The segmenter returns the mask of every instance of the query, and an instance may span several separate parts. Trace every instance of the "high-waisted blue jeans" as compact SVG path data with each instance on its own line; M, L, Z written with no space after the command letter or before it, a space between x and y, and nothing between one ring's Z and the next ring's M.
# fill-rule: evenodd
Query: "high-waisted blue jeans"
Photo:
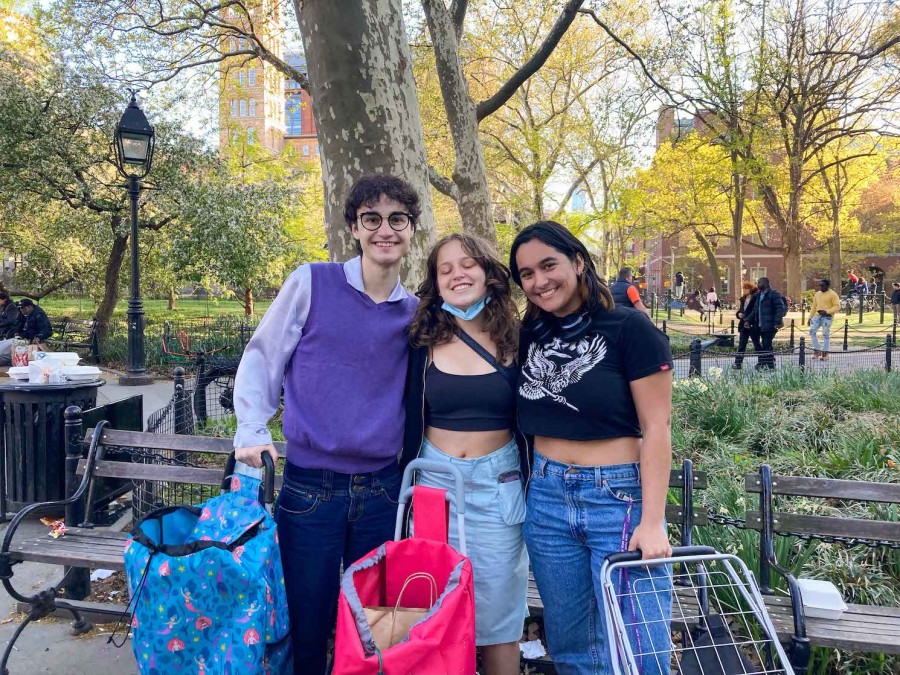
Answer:
M640 523L642 494L638 464L592 467L560 464L535 453L534 468L529 482L524 533L534 575L544 606L545 629L550 652L559 675L605 675L612 672L610 649L607 639L600 571L606 556L624 549L635 527ZM662 593L632 593L621 605L625 622L633 624L627 630L633 651L646 654L637 659L643 675L669 673L671 598L671 566L630 568L624 584L645 591L651 584Z

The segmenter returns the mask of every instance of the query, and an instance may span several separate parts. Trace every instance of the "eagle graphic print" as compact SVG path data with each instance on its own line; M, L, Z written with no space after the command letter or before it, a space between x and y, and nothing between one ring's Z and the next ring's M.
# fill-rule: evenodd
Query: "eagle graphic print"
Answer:
M575 411L580 412L576 407L569 403L564 394L569 386L576 383L605 358L607 351L605 339L600 335L585 337L576 342L566 342L558 338L544 345L534 343L530 345L527 357L522 369L523 381L519 388L519 392L522 397L529 400L538 400L546 397Z

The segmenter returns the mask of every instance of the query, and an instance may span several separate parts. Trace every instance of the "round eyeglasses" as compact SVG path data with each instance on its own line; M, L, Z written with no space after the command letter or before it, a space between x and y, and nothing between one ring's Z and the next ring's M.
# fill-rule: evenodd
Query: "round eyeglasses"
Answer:
M402 212L395 212L386 217L391 229L395 231L401 231L407 228L415 220L410 214ZM358 215L358 219L363 228L370 231L376 231L380 228L384 218L382 215L376 212L365 212Z

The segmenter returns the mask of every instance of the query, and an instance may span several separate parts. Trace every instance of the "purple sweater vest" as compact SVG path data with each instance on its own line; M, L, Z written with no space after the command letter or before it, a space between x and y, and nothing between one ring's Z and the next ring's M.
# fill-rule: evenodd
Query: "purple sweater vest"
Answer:
M414 296L401 301L377 303L348 284L341 263L311 264L311 297L308 317L300 340L287 366L284 387L284 408L283 429L287 444L287 460L302 468L331 470L341 473L365 473L378 470L396 460L401 449L405 417L403 398L408 352L405 332L418 301Z

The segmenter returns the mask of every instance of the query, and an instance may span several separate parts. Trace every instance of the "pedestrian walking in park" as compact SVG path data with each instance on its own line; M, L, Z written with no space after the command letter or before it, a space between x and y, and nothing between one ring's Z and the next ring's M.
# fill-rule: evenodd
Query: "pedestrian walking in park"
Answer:
M857 294L863 296L869 293L869 287L867 282L864 277L860 276L857 281L855 290Z
M290 275L245 349L236 378L234 402L238 425L234 441L237 460L259 468L263 451L277 456L266 424L278 409L284 388L283 432L288 444L284 480L275 507L290 615L295 674L324 675L329 638L335 624L342 561L347 566L393 537L400 481L399 461L404 427L403 397L409 349L406 331L418 301L399 283L400 264L414 234L420 210L419 196L407 182L385 174L360 178L346 199L344 215L361 255L347 262L303 265Z
M511 293L510 273L487 242L469 235L453 234L439 241L427 260L425 278L417 293L421 300L410 328L410 384L407 388L405 452L409 461L415 456L453 466L462 473L466 484L465 534L475 582L476 643L481 649L485 675L519 675L519 641L526 616L528 561L521 527L525 519L524 481L528 469L525 438L516 439L515 393L517 373L515 365L519 326L518 311ZM417 484L453 491L453 481L450 473L419 472ZM450 544L459 549L457 520L450 518Z
M642 303L638 288L632 283L633 273L631 268L625 267L619 270L616 281L609 286L609 290L618 306L631 307L650 314L649 309Z
M705 313L705 307L701 302L699 297L700 293L699 291L694 291L689 293L686 299L685 304L688 309L694 310L700 312L700 320L703 321Z
M560 673L611 673L610 645L606 642L604 603L598 570L606 556L617 551L641 549L644 559L671 555L664 515L671 464L670 426L673 361L667 339L642 312L616 305L608 289L601 285L586 247L564 227L550 220L527 227L514 239L510 255L511 273L526 295L527 307L520 339L518 403L522 432L534 437L534 459L527 497L525 538L538 589L544 602L544 618L549 650ZM670 602L657 594L671 588L671 567L632 567L621 585L634 600L629 610L636 629L628 635L636 652L666 654L665 662L645 656L642 674L668 673ZM653 587L655 594L638 592Z
M783 327L783 319L787 312L787 305L783 296L777 291L771 288L768 277L760 277L757 282L758 294L756 302L751 312L748 316L752 329L757 331L760 338L761 350L756 369L761 370L765 369L774 370L775 364L773 341L778 330Z
M895 324L900 324L900 282L892 282L892 293L890 301L893 309L894 321Z
M674 296L677 300L683 298L684 294L684 277L682 272L678 271L675 275L675 283Z
M848 295L856 292L856 286L859 280L859 278L852 269L847 270L848 280Z
M830 334L834 315L840 310L840 299L837 293L830 288L830 279L821 279L817 285L818 289L814 295L809 320L810 334L814 353L813 358L827 361L829 357ZM824 344L820 345L817 335L820 328L823 332Z
M746 280L742 285L743 293L739 301L739 306L735 315L737 320L739 339L737 352L732 369L737 370L741 369L748 341L752 341L756 353L758 354L762 351L759 334L753 327L749 319L754 310L758 292L757 286Z
M719 308L720 305L718 297L714 287L710 287L708 292L706 294L706 303L709 311L712 312Z
M5 292L0 292L0 339L6 340L13 337L19 324L19 309L17 304L11 300L9 295Z

